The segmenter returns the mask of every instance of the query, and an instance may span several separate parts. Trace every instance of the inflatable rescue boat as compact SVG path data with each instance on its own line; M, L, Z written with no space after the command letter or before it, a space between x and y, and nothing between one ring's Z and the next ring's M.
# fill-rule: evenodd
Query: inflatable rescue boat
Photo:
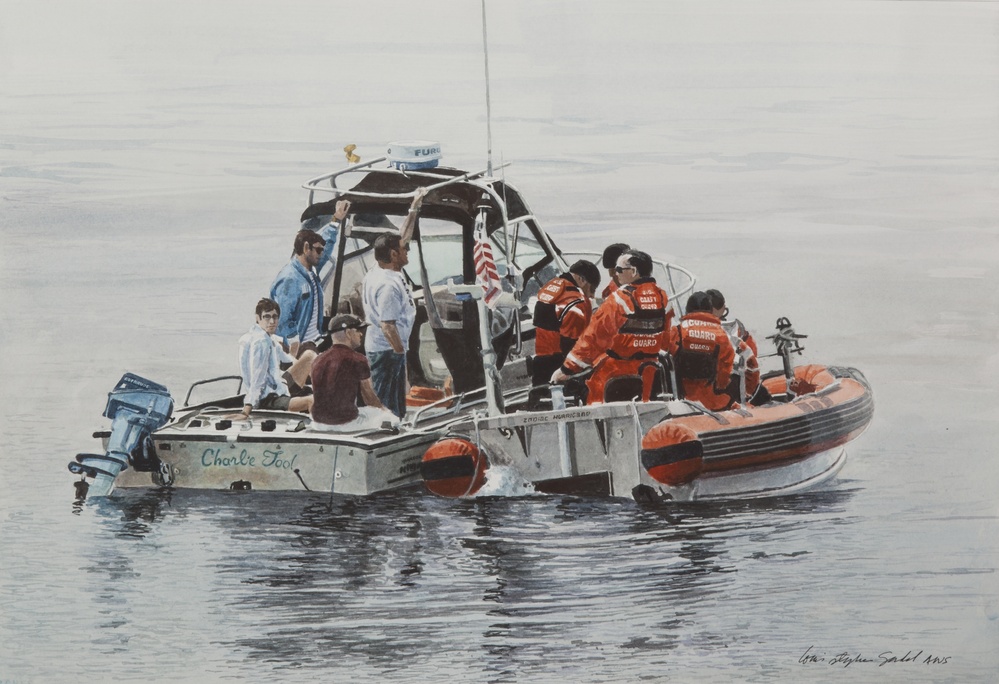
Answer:
M794 493L820 484L837 474L846 461L845 445L865 430L873 415L874 403L868 382L857 369L808 365L794 368L792 384L796 391L790 401L782 387L786 380L782 375L763 381L776 400L762 406L742 408L719 413L700 411L685 415L670 415L646 433L642 440L640 455L642 468L656 483L641 483L642 488L632 494L637 497L662 496L679 499L700 499L771 496Z
M493 472L511 473L536 491L632 498L643 502L666 499L680 501L767 497L791 494L819 486L834 477L846 462L845 445L860 435L873 418L874 403L870 385L861 372L852 368L816 365L791 366L790 355L801 351L791 326L781 319L774 340L786 368L762 379L772 398L762 406L741 405L721 413L705 409L702 405L667 394L647 403L637 400L560 408L542 412L521 411L499 416L478 415L451 425L446 435L425 451L420 468L427 490L446 497L464 497L483 492Z

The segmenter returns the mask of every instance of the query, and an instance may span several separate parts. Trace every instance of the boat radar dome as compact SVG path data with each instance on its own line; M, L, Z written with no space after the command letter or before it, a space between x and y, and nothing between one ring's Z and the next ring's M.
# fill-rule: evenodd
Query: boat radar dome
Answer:
M389 142L387 153L390 165L401 171L433 168L437 166L442 156L440 143L428 141Z

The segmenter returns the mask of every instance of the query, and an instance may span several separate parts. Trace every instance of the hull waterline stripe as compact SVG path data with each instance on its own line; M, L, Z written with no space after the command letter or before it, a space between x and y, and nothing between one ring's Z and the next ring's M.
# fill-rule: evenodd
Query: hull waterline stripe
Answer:
M809 441L828 438L840 433L850 432L868 422L873 415L873 402L862 399L816 413L778 420L768 424L707 431L699 434L699 438L705 445L705 455L712 457L725 457L734 453L758 451L776 446L806 445Z
M456 478L470 478L474 476L476 471L475 462L471 455L464 454L420 462L420 473L424 481L442 480Z
M867 424L870 420L872 412L860 410L840 413L834 416L801 420L785 421L771 425L765 430L756 430L751 434L739 429L710 432L698 435L705 445L705 453L707 458L725 458L743 454L760 452L778 447L805 446L810 442L821 441L852 431Z
M775 429L769 434L757 434L756 440L747 446L742 435L707 434L702 436L705 453L704 471L737 469L770 462L796 460L844 444L859 435L867 426L873 414L873 406L861 406L842 412L848 415L831 416L821 420L805 417L804 422L796 417L794 426ZM738 431L728 430L732 434Z

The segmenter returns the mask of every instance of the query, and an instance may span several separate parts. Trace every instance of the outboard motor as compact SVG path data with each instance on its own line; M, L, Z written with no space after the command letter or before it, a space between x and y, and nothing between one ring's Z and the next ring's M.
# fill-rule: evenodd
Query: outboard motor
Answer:
M777 320L776 325L777 333L766 337L773 342L777 351L776 355L782 358L784 372L787 388L786 392L789 400L795 396L792 387L795 377L790 356L795 353L801 355L805 348L800 345L799 340L807 338L807 335L798 334L794 330L791 323L787 317L782 317Z
M130 373L125 373L109 396L108 403L103 415L113 420L106 454L79 454L74 462L68 464L69 470L75 474L92 477L94 481L86 493L89 497L101 497L109 495L119 472L128 467L129 455L149 434L167 423L172 413L173 401L166 387ZM82 488L78 486L78 495Z

